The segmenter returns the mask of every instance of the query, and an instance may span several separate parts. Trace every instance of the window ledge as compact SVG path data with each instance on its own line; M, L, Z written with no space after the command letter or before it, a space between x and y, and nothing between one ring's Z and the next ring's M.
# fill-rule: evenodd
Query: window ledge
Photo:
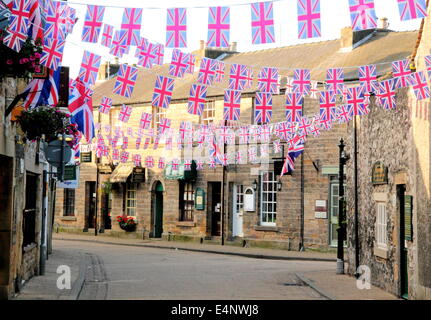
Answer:
M275 232L279 232L279 228L275 226L267 226L255 225L254 228L256 231L264 231Z
M374 255L381 258L386 259L388 259L388 250L387 248L383 248L375 246L374 247Z
M60 218L62 219L60 220L65 221L77 221L77 218L74 216L64 216Z
M192 221L178 221L176 224L176 226L185 227L195 227L196 225L196 223Z

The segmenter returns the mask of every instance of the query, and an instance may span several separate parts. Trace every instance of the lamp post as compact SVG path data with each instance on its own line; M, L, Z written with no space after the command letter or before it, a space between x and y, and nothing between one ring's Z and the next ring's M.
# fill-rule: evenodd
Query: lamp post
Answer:
M345 213L344 185L344 166L349 158L345 153L344 149L345 147L344 140L340 138L339 151L339 207L337 235L338 235L337 250L337 261L336 274L344 274L344 243L346 230Z

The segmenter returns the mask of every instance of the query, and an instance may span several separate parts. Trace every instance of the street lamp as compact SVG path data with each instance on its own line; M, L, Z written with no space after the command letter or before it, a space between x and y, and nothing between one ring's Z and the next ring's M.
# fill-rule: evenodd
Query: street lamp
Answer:
M257 184L258 184L256 180L256 178L252 184L253 189L256 191L257 189Z
M281 179L278 179L277 184L277 191L281 191L282 189L282 184Z

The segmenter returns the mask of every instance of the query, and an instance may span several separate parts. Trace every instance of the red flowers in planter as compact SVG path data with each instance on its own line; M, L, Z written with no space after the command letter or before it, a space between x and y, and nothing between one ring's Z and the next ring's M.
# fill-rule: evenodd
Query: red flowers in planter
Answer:
M117 216L117 221L119 224L120 228L126 231L134 231L137 224L133 217L121 216Z

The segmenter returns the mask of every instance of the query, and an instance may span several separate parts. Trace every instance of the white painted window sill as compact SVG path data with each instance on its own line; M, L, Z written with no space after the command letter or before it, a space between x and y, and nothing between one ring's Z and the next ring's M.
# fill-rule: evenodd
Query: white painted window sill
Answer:
M376 244L374 247L374 255L381 258L386 259L388 259L388 249L386 248L378 247Z

